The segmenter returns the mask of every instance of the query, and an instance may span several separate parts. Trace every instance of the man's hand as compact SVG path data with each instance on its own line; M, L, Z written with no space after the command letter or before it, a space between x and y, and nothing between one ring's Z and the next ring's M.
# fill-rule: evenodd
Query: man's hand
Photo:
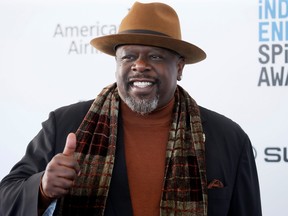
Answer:
M55 155L52 159L48 164L45 171L41 181L43 191L45 196L51 199L56 199L61 197L68 193L69 190L72 186L74 181L78 174L80 170L78 162L74 159L73 155L75 151L76 147L76 136L74 133L70 133L67 137L65 147L62 153Z

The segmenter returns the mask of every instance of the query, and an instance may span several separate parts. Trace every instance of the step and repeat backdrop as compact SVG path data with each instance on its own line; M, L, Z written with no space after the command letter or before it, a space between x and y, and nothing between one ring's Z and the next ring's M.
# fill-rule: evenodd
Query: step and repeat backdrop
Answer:
M288 177L288 140L287 136L288 126L288 0L184 0L174 1L161 1L169 4L177 10L181 22L183 39L199 46L207 52L207 59L199 63L186 66L180 85L187 89L198 104L221 113L237 122L248 134L253 144L260 182L263 210L263 215L273 215L282 216L287 215ZM0 159L0 180L4 177L15 163L21 159L29 142L41 128L41 122L47 119L49 112L59 107L73 103L94 98L103 87L115 81L115 59L92 48L89 43L92 38L117 32L120 21L127 12L134 1L128 0L118 1L107 0L103 1L95 0L52 0L48 1L36 0L1 0L0 5Z

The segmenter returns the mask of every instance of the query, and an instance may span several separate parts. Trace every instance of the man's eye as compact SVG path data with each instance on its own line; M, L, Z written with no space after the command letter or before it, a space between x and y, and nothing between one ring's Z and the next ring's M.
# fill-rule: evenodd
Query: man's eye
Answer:
M124 55L126 56L122 56L121 59L123 61L130 61L135 59L135 57L131 55Z
M152 55L149 57L153 60L161 60L164 58L162 56L158 55Z

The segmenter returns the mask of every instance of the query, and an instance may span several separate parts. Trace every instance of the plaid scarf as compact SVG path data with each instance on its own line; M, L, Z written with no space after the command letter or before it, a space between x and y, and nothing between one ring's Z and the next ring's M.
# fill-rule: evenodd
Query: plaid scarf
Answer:
M116 85L115 83L103 89L93 103L76 133L77 137L77 148L75 154L81 168L81 174L75 181L74 185L69 194L59 200L54 215L103 215L108 194L114 164L117 135L117 126L120 99ZM175 95L175 103L173 111L173 118L166 151L166 163L164 184L160 206L160 216L177 215L202 216L207 216L207 187L205 158L204 139L201 121L198 106L185 90L178 86Z

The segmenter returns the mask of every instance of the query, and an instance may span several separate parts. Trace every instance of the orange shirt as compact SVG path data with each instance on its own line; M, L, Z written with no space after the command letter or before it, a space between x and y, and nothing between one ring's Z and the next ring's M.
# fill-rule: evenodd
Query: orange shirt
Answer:
M129 186L134 216L159 216L160 210L160 203L162 192L165 168L165 159L166 149L171 123L171 119L173 108L174 100L173 98L166 106L156 110L148 115L143 116L132 111L125 103L121 102L121 109L123 121L124 135L125 154L128 177Z

